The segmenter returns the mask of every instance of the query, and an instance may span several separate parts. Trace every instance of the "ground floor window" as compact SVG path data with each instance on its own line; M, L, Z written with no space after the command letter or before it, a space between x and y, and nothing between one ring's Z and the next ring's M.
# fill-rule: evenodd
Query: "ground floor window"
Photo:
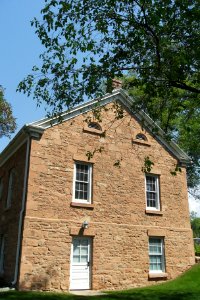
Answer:
M149 254L150 268L150 272L154 272L156 273L161 272L165 272L165 267L164 248L164 239L159 237L150 237L149 240Z
M0 273L1 275L4 271L4 264L5 250L4 252L5 248L5 237L4 235L0 235Z

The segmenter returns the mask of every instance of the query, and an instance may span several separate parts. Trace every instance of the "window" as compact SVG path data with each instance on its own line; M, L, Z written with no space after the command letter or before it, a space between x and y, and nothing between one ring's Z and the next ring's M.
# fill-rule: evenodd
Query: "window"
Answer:
M165 268L164 249L164 242L163 238L154 237L150 237L149 240L149 252L150 270L150 274L151 272L154 273L165 272Z
M73 198L75 202L87 203L91 203L91 186L92 170L92 166L93 165L80 162L81 163L77 162L75 165L74 193L74 197Z
M159 177L155 175L146 175L146 203L147 209L152 210L160 210L160 206L159 191Z
M2 199L3 195L3 181L1 177L0 179L0 201Z
M4 235L0 235L0 273L1 275L4 271L4 262L5 250L4 252L5 244L5 239Z
M92 128L98 130L102 130L101 126L96 122L91 122L88 124L88 128Z
M140 140L147 141L147 139L145 135L141 133L140 133L136 135L136 139Z
M8 191L6 203L6 208L10 208L11 206L12 199L13 195L14 187L14 179L15 171L13 168L10 172L9 176Z

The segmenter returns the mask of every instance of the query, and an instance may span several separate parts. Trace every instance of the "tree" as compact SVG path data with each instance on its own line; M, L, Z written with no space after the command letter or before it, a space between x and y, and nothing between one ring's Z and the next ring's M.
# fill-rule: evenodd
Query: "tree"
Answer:
M2 87L0 85L0 137L5 136L10 137L10 134L14 132L16 128L16 124L15 119L12 114L12 110L11 106L6 100L4 97L4 91Z
M64 108L69 108L81 102L86 97L93 97L101 94L101 81L108 81L108 91L111 87L110 82L113 77L122 75L131 69L148 89L160 88L167 89L174 87L188 92L191 96L191 102L196 104L199 100L200 89L198 83L200 78L199 67L200 47L196 47L200 39L199 21L200 17L199 0L184 1L178 0L135 0L126 0L122 1L112 0L45 0L46 6L41 10L43 21L33 20L32 24L36 29L36 33L47 50L41 55L42 63L41 69L35 66L32 73L19 84L18 90L29 94L33 91L34 98L40 103L44 101L53 108L54 113L60 112Z
M46 50L41 56L42 63L41 67L34 66L32 72L19 85L18 90L34 97L38 103L45 102L53 110L52 114L60 113L63 109L72 107L88 98L102 95L102 83L106 83L108 92L112 90L111 78L122 77L130 72L134 78L126 87L134 95L135 103L133 110L144 109L154 120L159 122L166 133L166 138L175 138L193 159L195 163L189 169L192 187L197 185L199 181L199 154L200 118L199 114L200 106L200 88L199 83L200 49L198 45L200 38L199 21L200 17L199 0L184 1L180 0L126 0L122 1L114 0L45 0L45 6L41 11L42 21L35 19L31 23L35 28L38 36Z
M130 74L127 76L123 77L123 85L124 87L134 99L133 109L137 110L141 108L159 125L164 131L166 135L166 139L172 139L190 156L193 163L187 167L187 172L188 186L192 194L195 198L199 198L198 193L195 193L194 189L198 186L200 179L200 111L198 108L198 103L192 102L192 97L187 91L176 88L172 88L154 87L154 89L149 89L149 86L143 83L142 81L135 77L135 74ZM151 102L147 100L151 98Z
M191 225L193 232L193 236L195 237L199 237L200 239L200 218L196 218L198 217L194 218L191 220Z

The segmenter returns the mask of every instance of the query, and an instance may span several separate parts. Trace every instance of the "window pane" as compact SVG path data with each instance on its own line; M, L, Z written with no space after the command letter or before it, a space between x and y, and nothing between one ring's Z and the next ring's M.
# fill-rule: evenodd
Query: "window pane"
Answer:
M81 245L83 247L87 247L88 245L88 240L86 239L84 240L82 240Z
M162 271L162 257L160 256L150 256L150 270L153 270Z
M156 176L146 176L146 191L147 207L154 208L158 209L159 207L159 192L157 183L158 177Z
M81 247L81 256L84 255L88 255L88 247Z
M15 171L13 168L10 172L9 177L8 190L6 204L6 208L9 208L11 205L13 195L14 189L14 177Z
M4 250L5 244L5 237L6 236L2 235L0 237L0 273L3 273L4 269L4 264L5 254Z
M162 249L160 245L160 247L158 246L151 246L150 244L149 249L150 253L153 254L162 254Z
M90 166L85 164L76 164L76 170L75 189L75 199L88 201L89 200L89 196L90 186L91 185L90 180Z
M156 191L156 178L152 176L147 176L146 178L147 186L147 190L150 191Z
M87 183L77 182L76 181L75 188L75 198L78 199L87 200L88 198L88 185Z
M3 181L0 177L0 200L1 200L3 193Z
M86 181L87 183L88 179L88 165L83 165L77 164L76 167L76 180L81 181Z
M152 245L157 245L155 246L162 245L162 239L160 238L161 239L157 238L150 238L149 240L149 244Z
M74 246L74 247L73 251L74 255L80 255L80 246Z
M74 255L73 258L73 262L75 263L79 263L80 261L80 256L78 256Z
M157 201L156 197L157 198L155 193L149 192L147 192L147 206L150 207L156 207L156 201L157 203L156 199Z
M150 271L164 271L164 269L165 269L163 264L164 262L163 246L163 242L162 238L149 238L149 255L150 267Z
M84 263L88 261L88 256L87 255L83 255L83 257L81 254L81 262L85 262Z

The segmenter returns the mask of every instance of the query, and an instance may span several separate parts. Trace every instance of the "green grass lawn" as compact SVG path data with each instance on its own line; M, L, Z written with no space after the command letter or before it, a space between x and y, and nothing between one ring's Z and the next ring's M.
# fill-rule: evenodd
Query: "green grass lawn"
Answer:
M41 292L16 292L16 291L0 293L0 300L55 300L81 300L91 298L90 300L118 300L122 299L127 300L200 300L200 265L196 265L181 276L175 280L169 282L154 286L145 288L140 288L123 291L111 292L106 295L96 296L78 296L70 294L47 293Z

